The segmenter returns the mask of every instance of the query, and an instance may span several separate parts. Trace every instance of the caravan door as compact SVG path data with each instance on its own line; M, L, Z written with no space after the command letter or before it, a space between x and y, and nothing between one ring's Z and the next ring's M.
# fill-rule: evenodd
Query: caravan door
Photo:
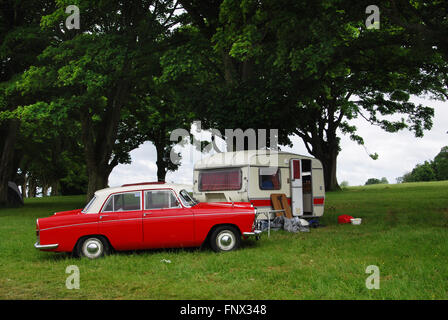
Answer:
M293 216L303 216L303 193L302 176L301 159L290 159L290 171L291 193L291 207Z

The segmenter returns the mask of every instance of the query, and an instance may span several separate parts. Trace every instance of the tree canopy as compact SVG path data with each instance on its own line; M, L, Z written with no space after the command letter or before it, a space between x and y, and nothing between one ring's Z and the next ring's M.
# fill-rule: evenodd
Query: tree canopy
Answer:
M53 194L60 192L86 192L89 199L95 190L106 187L109 175L116 165L130 162L129 152L145 141L153 141L157 151L157 179L164 180L167 171L176 169L178 165L170 162L169 155L175 142L169 140L170 132L177 128L189 129L193 120L200 120L203 128L227 129L277 129L279 145L291 145L290 137L295 134L302 139L309 153L323 162L326 190L339 189L336 174L341 135L348 135L355 143L365 144L352 121L358 117L391 133L406 129L420 137L432 126L433 108L412 102L412 96L423 96L441 100L448 98L447 89L448 79L447 4L441 1L402 0L381 2L378 6L380 16L373 29L366 24L368 1L286 0L147 0L115 1L27 0L2 2L0 13L0 204L5 204L7 181L14 180L33 195L38 185L44 191L51 188ZM65 23L69 14L66 9L73 4L79 8L80 28L68 28ZM435 178L446 176L445 157L443 153L430 164ZM428 173L428 165L424 164L419 170Z
M42 27L52 33L54 41L39 56L39 62L26 71L19 83L20 90L27 94L33 94L37 97L36 102L25 107L23 112L32 112L51 119L55 122L63 120L76 121L79 125L80 135L88 176L88 186L87 197L90 198L96 190L106 187L109 175L117 164L130 162L129 152L149 138L138 123L146 123L145 116L135 117L143 106L151 117L155 117L153 101L147 98L154 92L153 78L159 70L159 52L165 44L164 38L170 33L169 28L174 21L171 14L175 8L172 1L133 1L124 3L120 1L99 2L93 1L83 2L79 9L82 13L82 22L80 30L67 30L60 23L66 16L64 9L72 2L59 0L57 9L52 13L42 18Z
M357 134L356 128L350 121L359 117L390 132L409 129L419 138L432 126L433 109L429 106L417 105L410 100L411 96L428 95L441 100L446 96L446 60L438 47L420 42L416 35L387 16L383 16L380 29L368 29L365 25L365 8L369 5L364 1L262 1L239 1L225 0L220 3L212 2L207 5L202 1L182 1L195 26L198 30L194 37L196 42L199 36L213 48L206 51L209 58L201 61L206 69L206 65L217 71L203 76L202 69L195 77L190 75L199 69L185 69L183 59L171 60L170 71L177 66L175 77L180 78L186 75L202 82L203 86L199 95L204 104L195 104L210 124L218 127L261 128L280 128L281 144L288 144L290 135L295 134L302 138L309 153L321 160L324 166L326 190L337 189L336 168L337 157L340 150L340 134L348 134L356 143L364 144L363 138ZM384 8L390 9L391 3L387 3ZM379 155L373 154L374 160Z

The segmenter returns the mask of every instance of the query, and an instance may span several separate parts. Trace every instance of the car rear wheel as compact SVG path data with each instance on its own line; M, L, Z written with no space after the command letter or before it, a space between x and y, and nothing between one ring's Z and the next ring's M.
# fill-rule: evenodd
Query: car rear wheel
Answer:
M109 246L106 240L103 237L93 236L91 237L86 237L79 242L77 251L78 256L82 257L86 257L90 259L95 259L103 256L109 252Z
M240 244L241 238L239 231L235 227L229 226L222 226L215 229L212 233L210 239L210 243L213 250L217 252L223 252L230 251L234 250L238 248Z

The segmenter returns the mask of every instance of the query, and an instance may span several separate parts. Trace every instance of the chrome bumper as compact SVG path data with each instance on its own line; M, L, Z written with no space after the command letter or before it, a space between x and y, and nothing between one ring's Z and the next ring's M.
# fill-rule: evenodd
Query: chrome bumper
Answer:
M259 235L263 232L260 230L255 230L252 232L244 232L243 235L248 236L254 236Z
M255 230L251 232L243 232L243 236L247 237L251 236L255 236L257 241L259 239L262 232L261 230Z
M46 250L55 249L57 248L59 244L52 244L44 245L40 245L39 242L36 242L34 245L35 248L41 250Z

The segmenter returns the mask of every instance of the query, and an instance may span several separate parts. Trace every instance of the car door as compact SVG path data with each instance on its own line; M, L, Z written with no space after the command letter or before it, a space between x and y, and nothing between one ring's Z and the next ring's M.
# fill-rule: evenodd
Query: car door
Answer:
M100 213L99 220L99 230L101 234L105 235L116 250L129 250L141 248L143 239L142 214L143 203L142 198L142 191L133 191L129 192L123 192L110 195Z
M187 247L193 244L194 240L194 215L192 210L186 207L184 208L172 189L157 189L144 191L143 229L143 237L144 247L149 248L178 247Z

